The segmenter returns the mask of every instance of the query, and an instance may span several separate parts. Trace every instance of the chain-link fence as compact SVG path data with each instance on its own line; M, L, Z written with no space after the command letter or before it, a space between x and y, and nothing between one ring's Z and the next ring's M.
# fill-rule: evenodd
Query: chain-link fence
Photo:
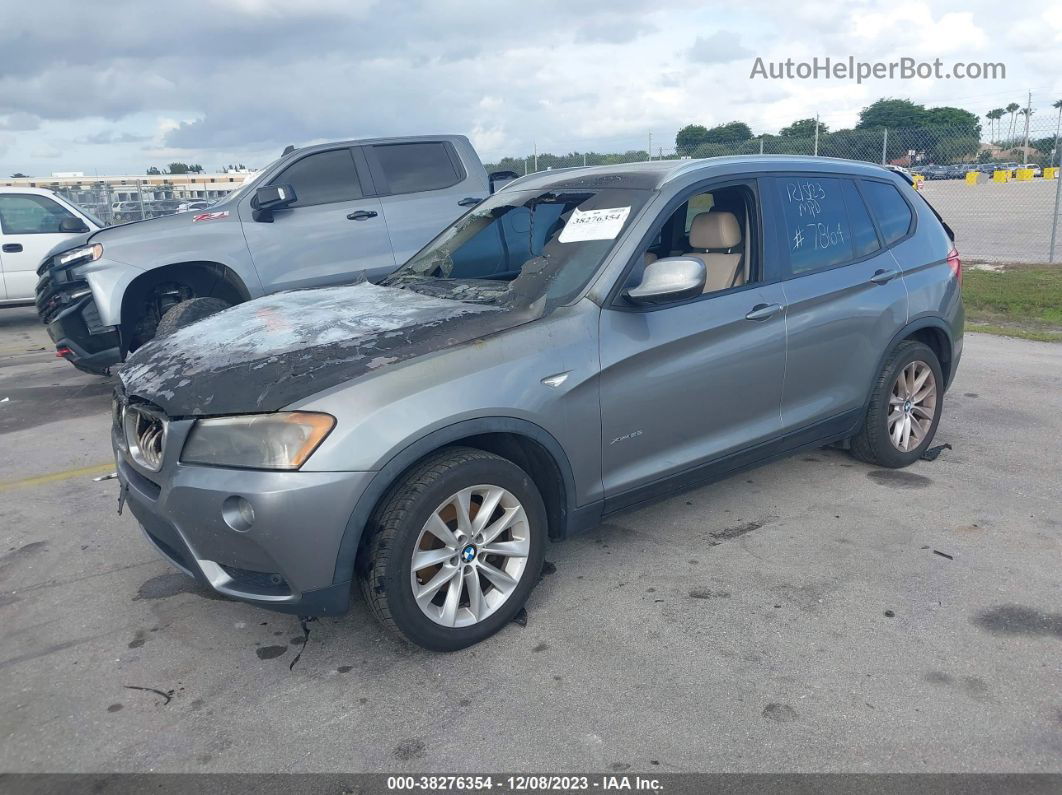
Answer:
M241 185L250 174L244 173L189 175L188 176L128 177L91 178L87 177L21 177L5 180L0 184L49 189L59 194L91 215L104 226L168 215L183 211L202 210Z
M1023 117L1017 115L1012 124L1005 119L993 122L991 130L939 126L901 129L857 129L798 136L766 135L726 141L706 140L677 147L631 148L615 153L573 151L562 155L541 152L520 158L505 158L488 166L488 170L512 170L519 174L580 166L740 155L803 155L844 158L900 167L916 176L919 188L955 231L960 254L968 261L1044 263L1062 261L1062 223L1060 205L1058 119L1031 122L1027 131Z
M140 180L82 182L74 185L64 184L47 185L40 182L40 187L50 187L73 203L86 210L106 225L170 215L182 211L205 209L238 185L238 182L218 185L175 184L144 179Z

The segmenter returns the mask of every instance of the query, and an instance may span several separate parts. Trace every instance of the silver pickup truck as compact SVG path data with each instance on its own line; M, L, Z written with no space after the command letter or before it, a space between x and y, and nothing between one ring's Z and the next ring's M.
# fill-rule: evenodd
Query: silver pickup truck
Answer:
M438 136L363 140L322 144L289 151L227 197L206 209L105 228L69 238L50 251L37 270L36 306L60 355L82 370L103 374L148 340L208 314L255 297L284 290L349 282L356 277L381 278L403 263L448 224L487 196L493 186L474 149L465 136Z

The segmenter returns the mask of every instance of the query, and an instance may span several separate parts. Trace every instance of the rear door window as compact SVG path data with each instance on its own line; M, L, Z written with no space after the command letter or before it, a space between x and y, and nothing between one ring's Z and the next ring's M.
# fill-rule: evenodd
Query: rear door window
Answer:
M786 244L789 254L791 272L795 275L827 269L855 260L851 227L846 206L845 180L841 179L802 175L803 176L780 177L775 180L781 204Z
M913 221L913 217L910 207L894 185L870 180L862 180L861 185L871 210L877 221L886 245L891 245L906 236L910 230Z
M417 142L409 143L376 145L371 147L390 193L395 194L436 190L456 185L463 177L451 156L449 146L444 142Z
M362 195L351 151L345 148L312 154L297 161L288 167L274 180L272 184L290 184L294 189L297 200L288 206L301 207L360 199Z

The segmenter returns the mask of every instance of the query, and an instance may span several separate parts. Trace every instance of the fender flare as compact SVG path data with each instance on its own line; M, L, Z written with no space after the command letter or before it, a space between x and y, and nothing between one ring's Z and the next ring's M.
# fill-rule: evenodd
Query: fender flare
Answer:
M933 315L927 315L911 321L894 335L880 356L871 380L867 388L864 406L864 413L870 402L874 386L886 361L900 342L907 338L913 333L926 328L933 328L943 333L947 341L949 362L954 343L950 328L943 318ZM950 386L950 376L954 371L954 367L949 368L948 386Z
M527 438L541 445L553 459L559 470L564 484L566 516L570 516L574 509L575 482L570 462L560 443L547 431L537 424L521 418L489 416L460 421L409 441L378 470L363 493L359 496L344 530L337 557L333 583L351 582L354 575L355 561L365 525L378 502L401 474L423 457L453 442L472 436L493 433L506 433Z

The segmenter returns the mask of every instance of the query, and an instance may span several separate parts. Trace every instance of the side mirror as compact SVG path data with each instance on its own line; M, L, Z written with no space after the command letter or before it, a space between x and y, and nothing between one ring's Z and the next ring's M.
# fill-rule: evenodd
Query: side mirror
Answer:
M291 185L270 185L257 188L255 196L256 200L256 209L263 211L281 209L296 201L297 197Z
M488 177L490 189L492 194L500 187L518 178L519 175L514 171L508 170L491 172Z
M59 231L62 233L81 233L89 231L89 228L82 219L73 216L63 218L59 224Z
M657 305L687 299L703 293L707 276L705 264L699 259L691 257L672 257L657 260L646 265L640 284L623 292L629 301L642 305Z

